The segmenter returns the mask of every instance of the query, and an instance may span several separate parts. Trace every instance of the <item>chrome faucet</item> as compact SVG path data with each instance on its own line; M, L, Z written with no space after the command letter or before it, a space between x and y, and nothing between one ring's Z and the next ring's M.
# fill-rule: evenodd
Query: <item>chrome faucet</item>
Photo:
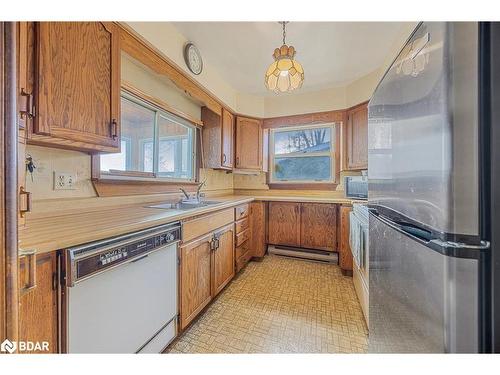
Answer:
M189 195L184 188L181 187L180 189L182 193L183 193L187 200L190 200L190 196Z
M206 185L206 179L204 180L199 184L198 183L196 194L196 198L199 203L200 199L200 192L202 187Z
M198 203L200 201L201 193L201 188L206 185L206 178L205 180L198 184L197 186L196 195L196 199L195 199ZM183 188L179 188L180 190L184 195L187 201L192 201L193 199L194 198L191 198L188 192Z

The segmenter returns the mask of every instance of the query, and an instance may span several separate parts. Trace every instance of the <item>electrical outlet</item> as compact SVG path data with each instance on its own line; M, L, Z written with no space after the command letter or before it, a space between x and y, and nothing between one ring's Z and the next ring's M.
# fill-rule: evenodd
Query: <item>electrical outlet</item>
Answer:
M76 175L73 173L60 172L54 171L54 190L72 190L76 189L75 184L76 186Z

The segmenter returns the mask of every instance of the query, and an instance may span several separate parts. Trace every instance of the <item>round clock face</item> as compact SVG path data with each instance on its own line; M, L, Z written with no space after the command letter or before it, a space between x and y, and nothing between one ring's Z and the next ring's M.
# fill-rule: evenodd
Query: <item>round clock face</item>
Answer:
M199 51L195 45L189 42L185 47L184 52L184 57L186 64L190 70L193 74L198 75L202 72L203 68L203 63L201 55Z

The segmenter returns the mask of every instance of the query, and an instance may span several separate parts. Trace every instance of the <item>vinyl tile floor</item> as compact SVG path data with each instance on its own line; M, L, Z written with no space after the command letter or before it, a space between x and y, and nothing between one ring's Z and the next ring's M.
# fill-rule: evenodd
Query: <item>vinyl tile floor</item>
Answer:
M351 277L342 276L339 266L272 255L267 255L262 262L250 262L221 293L190 327L167 348L166 353L366 353L368 344L368 333L365 321L356 295Z

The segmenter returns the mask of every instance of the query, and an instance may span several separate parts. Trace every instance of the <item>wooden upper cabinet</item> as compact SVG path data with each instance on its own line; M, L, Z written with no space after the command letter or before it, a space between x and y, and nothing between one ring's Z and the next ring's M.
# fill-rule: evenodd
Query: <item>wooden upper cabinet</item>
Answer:
M183 329L195 318L212 299L211 280L211 259L212 253L211 246L213 234L211 233L201 238L193 241L180 247L180 328Z
M28 263L25 257L20 258L19 278L21 293L19 301L19 340L37 342L47 341L49 344L49 353L58 353L58 319L56 265L56 252L51 253L41 254L36 256L36 287L25 293L22 292L28 278Z
M290 202L270 202L269 204L268 237L269 243L277 245L300 246L300 203Z
M120 65L119 28L112 23L102 22L41 22L36 24L36 56L35 79L36 86L35 105L36 111L32 138L33 142L53 144L62 147L91 151L117 152L120 148Z
M203 126L202 130L203 146L203 151L205 163L205 167L216 169L222 169L231 170L233 167L234 122L234 115L225 109L222 110L222 117L206 107L202 107L202 116Z
M301 206L301 247L305 248L318 249L330 251L336 251L336 234L337 226L336 213L337 209L335 204L313 203L303 203Z
M236 140L235 163L235 167L239 169L243 169L262 170L262 127L261 121L256 119L237 116L236 119Z
M347 114L348 115L347 132L347 168L351 170L363 169L367 169L368 165L368 109L367 102L349 110Z
M235 265L234 230L234 225L232 224L214 233L215 242L217 246L213 251L213 281L212 296L215 297L231 280L235 274L235 270L234 263Z

